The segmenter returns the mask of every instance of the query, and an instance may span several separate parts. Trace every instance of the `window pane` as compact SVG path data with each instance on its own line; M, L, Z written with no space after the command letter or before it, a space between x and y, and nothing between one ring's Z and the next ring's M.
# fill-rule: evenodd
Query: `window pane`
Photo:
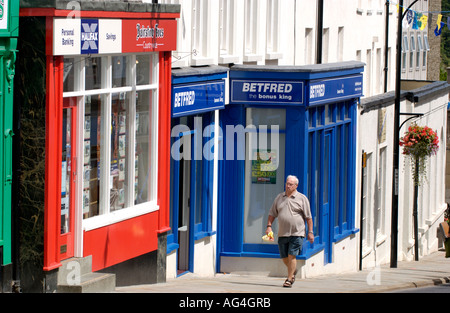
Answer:
M112 57L112 87L120 87L127 86L127 67L128 61L127 63L128 58L125 56L114 56L116 57Z
M286 119L286 111L282 109L260 109L252 108L247 110L247 126L252 125L256 126L257 131L246 132L245 190L244 217L244 243L261 243L261 237L265 232L269 210L275 198L280 192L284 191L285 181L285 134L280 132L285 129ZM267 132L275 125L279 126L280 133L278 134L278 138L272 138L271 134ZM275 237L278 230L277 220L272 226ZM263 125L267 126L267 130L259 128ZM274 142L278 140L278 145Z
M86 218L99 215L100 183L100 154L101 132L101 117L102 119L101 109L102 105L101 96L97 95L93 96L86 96L85 101L85 114L84 137L84 153L83 198L83 217Z
M155 72L156 68L153 63L153 59L156 56L147 54L145 55L137 55L136 58L136 84L139 85L147 85L156 82L156 76Z
M126 207L126 201L128 198L127 189L128 170L127 166L130 155L127 151L129 144L128 124L130 120L127 108L128 99L129 95L126 93L117 93L112 94L111 127L111 143L110 176L111 183L110 186L110 211L112 211Z
M329 202L329 198L330 170L330 155L331 151L330 146L330 134L326 134L325 136L324 151L324 170L323 181L324 179L323 188L323 203L326 204Z
M99 89L101 88L101 86L102 70L101 72L102 65L102 61L101 57L93 57L89 58L85 58L85 75L86 76L85 81L85 89L88 90Z
M321 161L322 160L321 155L321 132L316 132L315 137L315 152L314 156L315 160L315 168L314 187L313 185L315 204L313 209L314 211L314 219L313 224L314 230L314 234L319 234L320 232L319 224L320 208L320 198L319 194L320 186L321 181L320 180L321 175L320 171Z
M135 204L146 202L152 200L153 196L151 192L153 186L150 186L151 181L151 147L152 113L153 101L152 97L153 93L150 91L141 91L136 93L136 129L135 160Z
M71 187L71 180L72 172L71 167L73 166L71 163L72 158L71 154L73 151L71 146L72 140L71 141L72 122L72 109L63 109L63 118L62 141L62 164L61 187L61 234L67 233L71 231L70 226L70 218L71 220L70 212L71 196L73 196L73 192L70 187Z
M197 184L195 188L196 197L195 200L195 223L197 224L202 222L202 194L203 188L200 186L203 186L203 177L202 160L195 160L195 168L196 174L195 172L196 182Z
M341 151L341 127L337 127L336 130L336 156L335 177L335 205L334 203L335 211L335 225L333 226L339 226L339 218L340 198L341 194L340 189L340 175L342 170L341 167L341 155L340 157Z
M348 167L349 157L349 153L344 153L343 166L342 172L344 181L342 186L343 188L342 192L343 200L343 204L342 213L343 215L342 220L344 223L347 222L347 218L348 202L348 191L349 193L348 185L349 181L348 180L348 173L349 165ZM343 147L344 151L349 151L350 147L349 136L350 135L349 130L349 124L346 124L344 130L344 143Z

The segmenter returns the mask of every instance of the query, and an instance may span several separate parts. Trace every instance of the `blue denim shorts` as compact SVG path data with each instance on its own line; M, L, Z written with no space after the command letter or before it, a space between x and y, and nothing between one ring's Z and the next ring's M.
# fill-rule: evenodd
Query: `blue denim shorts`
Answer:
M294 236L290 236L292 237L279 237L278 240L278 245L281 258L285 258L289 255L297 256L301 253L304 237Z

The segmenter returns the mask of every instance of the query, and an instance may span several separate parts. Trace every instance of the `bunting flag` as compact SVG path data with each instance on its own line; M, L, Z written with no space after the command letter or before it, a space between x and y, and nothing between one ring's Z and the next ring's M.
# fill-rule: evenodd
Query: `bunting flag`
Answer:
M414 30L424 30L428 24L430 32L432 29L432 22L433 18L437 15L436 26L434 30L435 36L440 36L445 25L447 25L448 30L450 30L450 16L448 16L446 22L442 21L443 17L442 13L450 13L450 11L432 12L418 12L413 10L409 8L404 17L402 24L403 28L406 29L410 27ZM397 14L400 10L400 6L399 4L393 1L387 0L390 5L396 5L397 9ZM406 7L402 6L401 7L403 13Z
M406 14L405 18L403 20L403 25L402 25L405 29L409 28L409 27L413 21L414 15L413 17L413 13L412 11L408 11Z
M442 14L438 14L437 23L436 21L438 31L440 31L440 30L442 26L441 27Z
M434 31L435 35L437 36L441 35L442 29L444 25L444 24L445 23L441 22L442 18L442 14L438 14L437 22L436 23L437 25L435 30Z
M413 22L412 29L415 30L419 29L418 20L418 15L419 14L415 13L413 18Z
M434 31L435 35L437 36L441 35L442 30L445 24L446 23L440 22L441 23L437 25L435 30Z

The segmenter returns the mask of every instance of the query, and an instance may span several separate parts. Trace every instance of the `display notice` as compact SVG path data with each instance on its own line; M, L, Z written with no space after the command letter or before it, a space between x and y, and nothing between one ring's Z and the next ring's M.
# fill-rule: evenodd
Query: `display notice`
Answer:
M252 183L255 184L276 184L277 171L278 165L277 154L276 150L265 150L255 149L253 153L251 173Z

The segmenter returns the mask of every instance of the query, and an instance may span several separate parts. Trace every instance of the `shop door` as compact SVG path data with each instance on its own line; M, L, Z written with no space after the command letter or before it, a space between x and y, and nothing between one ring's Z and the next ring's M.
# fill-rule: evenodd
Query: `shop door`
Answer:
M179 195L178 206L178 239L179 247L177 255L177 274L180 275L186 272L193 272L194 248L194 232L196 193L197 188L196 179L196 163L193 159L193 153L194 137L195 131L190 131L180 134L180 139L184 142L182 146L184 158L177 162L175 166L180 166L178 171L179 175L178 179L174 182L178 184Z
M324 153L323 176L323 223L325 250L325 257L324 264L332 263L332 246L333 230L330 211L331 203L333 198L332 196L333 192L332 179L332 164L333 154L332 156L333 148L332 146L333 142L333 133L331 130L325 132L324 141Z
M75 223L74 219L75 203L75 183L77 178L76 171L76 121L77 111L75 98L68 98L64 100L62 124L62 153L61 176L61 217L60 240L60 254L61 260L69 258L74 256L74 227Z

